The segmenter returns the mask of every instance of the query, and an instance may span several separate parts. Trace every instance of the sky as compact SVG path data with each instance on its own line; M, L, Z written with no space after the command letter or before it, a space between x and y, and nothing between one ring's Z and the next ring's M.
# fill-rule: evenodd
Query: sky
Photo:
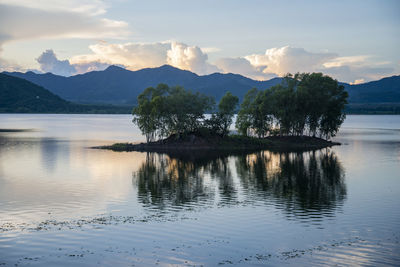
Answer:
M175 0L143 1L121 0L0 0L0 71L25 71L50 72L60 75L69 76L106 68L110 65L117 65L133 70L167 64L203 75L216 72L240 74L258 80L265 80L288 73L303 72L322 72L344 82L360 83L400 74L400 1L395 0L311 1L227 0L179 1Z

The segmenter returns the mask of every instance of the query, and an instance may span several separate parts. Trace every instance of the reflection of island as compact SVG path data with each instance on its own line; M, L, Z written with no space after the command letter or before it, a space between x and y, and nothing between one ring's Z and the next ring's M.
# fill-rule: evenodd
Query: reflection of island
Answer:
M177 159L171 158L164 154L148 153L145 161L138 171L134 173L133 177L137 184L140 201L146 204L150 204L158 208L162 209L173 206L177 207L194 202L202 202L207 201L213 198L211 190L204 185L203 173L205 172L203 164L190 161L185 161Z
M294 153L277 153L265 151L249 154L227 155L214 155L210 158L181 158L176 155L169 156L165 154L148 153L146 160L140 168L133 176L133 182L138 188L139 200L147 206L156 209L174 208L172 209L189 208L215 205L233 205L241 201L262 205L271 204L280 209L284 210L289 215L304 219L308 216L330 216L336 208L342 204L346 196L346 189L344 181L344 173L340 163L334 153L328 150L310 152Z
M237 172L243 187L247 193L246 197L271 203L280 208L284 209L291 216L293 215L300 218L307 219L307 215L314 216L330 215L334 209L342 204L346 196L346 187L344 181L344 172L342 167L335 154L326 150L322 151L317 151L298 153L273 153L265 151L247 156L237 157L236 162Z

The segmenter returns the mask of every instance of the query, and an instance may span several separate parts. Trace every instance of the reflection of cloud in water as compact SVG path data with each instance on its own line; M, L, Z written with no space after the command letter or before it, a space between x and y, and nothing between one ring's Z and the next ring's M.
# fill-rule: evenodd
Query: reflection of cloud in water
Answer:
M62 155L61 154L59 150L59 147L58 140L49 138L42 138L41 140L40 138L40 143L41 159L43 167L49 172L54 172L56 168L57 160L58 162L58 156L63 156L65 161L69 158L69 146L65 146L62 150Z
M203 156L200 160L182 158L178 159L176 155L170 156L164 154L148 153L147 158L138 171L133 173L133 183L138 189L138 197L140 202L153 209L176 209L211 206L215 205L233 205L240 203L259 205L272 205L291 217L304 220L329 216L333 216L337 207L341 206L346 197L346 187L344 181L344 171L335 154L327 149L313 152L291 153L276 153L265 151L250 154L228 155L215 155L207 160Z
M1 205L0 216L12 222L24 222L41 221L47 218L56 218L62 220L107 212L115 206L123 205L132 195L132 188L125 185L131 174L133 169L138 168L140 163L146 159L142 153L119 153L88 149L86 142L70 142L61 140L45 138L1 138L0 153L0 201Z

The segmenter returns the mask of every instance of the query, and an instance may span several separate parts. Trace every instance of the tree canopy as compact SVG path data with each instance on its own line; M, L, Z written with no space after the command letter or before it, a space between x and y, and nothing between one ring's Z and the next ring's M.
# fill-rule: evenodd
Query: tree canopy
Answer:
M304 74L287 75L282 83L263 91L251 90L247 93L241 105L238 115L236 123L239 133L246 135L254 135L261 137L273 134L286 135L307 135L324 137L328 139L335 136L340 126L345 118L344 110L348 95L343 86L339 85L337 81L321 73L302 73Z
M236 126L239 134L261 138L271 135L294 135L298 136L305 135L323 137L327 139L335 136L345 118L344 110L348 95L343 86L339 85L337 81L321 73L298 73L294 75L287 74L282 83L265 90L258 90L254 88L247 92L240 106L236 121ZM147 142L173 135L179 136L192 132L197 132L202 129L206 129L213 134L223 136L227 135L239 102L239 98L228 92L223 96L216 108L214 99L199 93L194 93L179 86L171 87L160 83L157 87L150 87L144 90L138 97L138 104L132 111L134 122L146 137ZM207 120L204 115L209 112L213 113Z
M211 130L211 132L216 133L222 136L228 135L230 126L232 124L233 116L235 115L237 106L238 106L239 100L238 96L234 96L228 91L221 99L218 105L218 110L216 113L212 114L210 119L205 121L205 127Z
M173 87L169 87L164 84L159 84L156 88L150 87L138 96L138 104L132 111L133 117L133 121L139 128L146 137L147 142L156 140L158 138L168 137L173 134L179 135L194 131L201 127L204 120L204 114L214 107L214 99L199 93L193 93L179 86Z

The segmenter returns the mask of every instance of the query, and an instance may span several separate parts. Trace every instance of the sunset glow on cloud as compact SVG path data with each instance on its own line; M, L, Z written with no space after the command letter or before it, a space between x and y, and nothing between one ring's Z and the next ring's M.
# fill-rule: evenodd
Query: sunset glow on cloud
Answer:
M134 12L144 4L131 4L131 11L138 16L124 15L120 2L105 2L100 0L70 1L54 1L0 0L0 71L21 71L32 69L68 76L95 70L102 70L111 64L120 65L130 70L136 70L149 67L156 67L167 64L202 75L218 72L239 74L255 79L262 80L297 72L323 72L339 80L354 83L370 80L399 73L398 55L387 54L390 49L381 50L386 56L378 54L374 49L359 51L353 49L346 51L341 48L339 38L336 48L329 42L323 42L324 38L312 39L321 44L317 46L306 41L307 35L301 40L291 29L276 31L272 35L272 28L254 28L254 33L258 32L260 41L253 42L254 35L246 42L246 35L237 35L221 30L225 27L223 23L219 32L217 23L214 27L205 27L207 20L195 22L188 18L179 18L171 14L171 27L164 31L159 31L164 28L163 20L164 14L155 12L161 18L134 20L142 14ZM265 36L281 36L282 40L265 42ZM18 52L22 43L29 43L24 51L24 59ZM76 45L75 39L86 40L80 46ZM284 36L283 32L294 36L292 41ZM44 45L43 40L51 40L51 46ZM310 28L304 28L305 32L315 30ZM193 37L194 32L199 34L199 38ZM158 32L158 37L154 37L153 32ZM210 21L215 18L210 14ZM386 41L391 49L391 42ZM277 23L276 28L282 27ZM344 33L346 29L340 28Z

